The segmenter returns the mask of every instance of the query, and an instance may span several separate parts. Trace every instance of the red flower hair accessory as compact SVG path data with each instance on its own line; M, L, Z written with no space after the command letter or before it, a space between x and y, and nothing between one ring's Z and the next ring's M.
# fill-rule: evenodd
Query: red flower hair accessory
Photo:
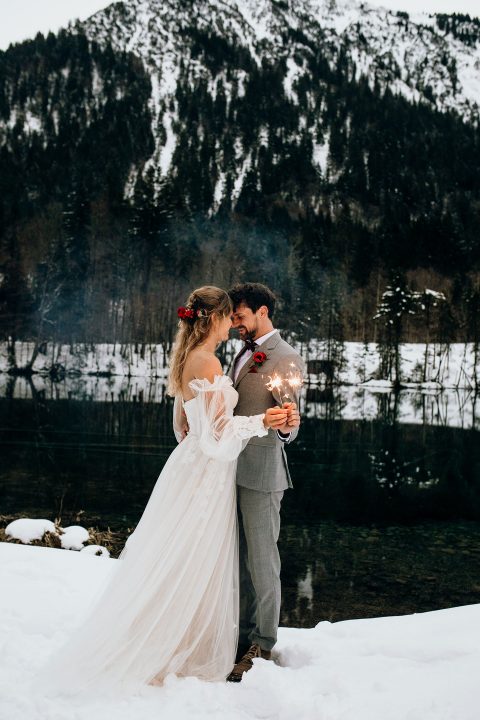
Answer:
M177 314L180 319L185 320L194 320L198 317L204 318L209 316L209 312L204 308L195 309L189 306L183 307L184 306L177 308Z
M177 314L180 319L194 319L195 315L194 310L191 308L182 306L177 309Z

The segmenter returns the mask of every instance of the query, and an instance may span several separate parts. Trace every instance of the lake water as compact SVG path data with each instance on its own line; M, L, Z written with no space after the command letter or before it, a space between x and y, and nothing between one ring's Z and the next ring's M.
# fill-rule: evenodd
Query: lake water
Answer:
M302 403L303 422L298 440L287 449L295 488L284 493L280 549L282 560L282 624L310 627L320 621L410 613L480 602L480 448L476 397L443 394L434 398L410 393L361 394L358 388L335 388L325 391L305 388ZM126 535L139 519L158 476L175 443L171 427L172 404L161 382L147 394L136 392L133 380L120 395L105 394L102 378L97 392L80 393L72 380L38 391L21 378L16 390L13 381L0 399L1 452L0 487L0 514L53 518L60 515L63 525L71 524L80 510L80 523L120 531Z

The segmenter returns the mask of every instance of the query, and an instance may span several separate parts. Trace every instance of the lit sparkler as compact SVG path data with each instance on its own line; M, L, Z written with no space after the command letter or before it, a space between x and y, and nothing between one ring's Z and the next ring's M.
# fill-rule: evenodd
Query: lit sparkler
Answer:
M288 400L292 401L294 400L293 395L296 390L301 387L303 380L302 376L297 372L293 371L289 371L284 378L276 373L273 377L269 376L269 381L266 385L267 389L273 393L276 389L280 396L281 401L284 402ZM294 368L296 367L294 363L290 363L290 366Z

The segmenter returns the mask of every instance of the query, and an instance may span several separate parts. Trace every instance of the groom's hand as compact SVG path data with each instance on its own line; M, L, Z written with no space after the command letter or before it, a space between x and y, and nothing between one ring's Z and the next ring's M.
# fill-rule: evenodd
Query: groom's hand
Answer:
M283 409L287 410L287 417L284 425L276 428L280 433L287 435L291 432L292 429L300 426L300 415L296 404L292 402L284 402L283 405Z
M284 403L283 407L287 409L287 423L290 428L295 427L299 427L300 423L300 414L297 405L293 402L289 403Z

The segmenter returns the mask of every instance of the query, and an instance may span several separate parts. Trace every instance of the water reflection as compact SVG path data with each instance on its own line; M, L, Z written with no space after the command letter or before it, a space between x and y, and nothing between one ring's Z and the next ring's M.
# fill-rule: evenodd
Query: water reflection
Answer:
M284 525L281 538L283 587L282 624L309 628L321 620L336 621L353 618L396 615L480 602L480 524L467 522L447 523L434 523L424 522L413 525L393 525L381 527L365 527L325 522L305 528L299 533L296 525Z
M478 407L475 396L465 391L445 391L439 394L377 392L350 386L325 390L305 387L302 400L303 423L299 439L288 450L295 490L285 494L282 510L281 546L283 586L282 623L308 627L322 620L412 612L480 601L480 449L478 441ZM83 510L82 523L126 532L137 523L165 461L175 444L171 426L172 403L161 381L83 376L55 383L36 375L33 382L0 374L0 419L2 430L2 463L0 469L0 513L52 518L61 516L64 525L75 521L77 511Z
M305 385L302 394L302 413L307 417L325 420L370 420L379 419L389 424L402 423L424 424L471 429L480 428L480 405L477 394L471 389L423 390L403 389L397 394L388 389L346 385L321 387ZM166 384L164 379L141 377L79 375L75 377L68 376L59 381L54 381L47 375L36 374L30 378L14 377L0 372L0 398L7 398L28 400L38 398L49 400L72 400L98 402L120 402L163 403L166 397Z

